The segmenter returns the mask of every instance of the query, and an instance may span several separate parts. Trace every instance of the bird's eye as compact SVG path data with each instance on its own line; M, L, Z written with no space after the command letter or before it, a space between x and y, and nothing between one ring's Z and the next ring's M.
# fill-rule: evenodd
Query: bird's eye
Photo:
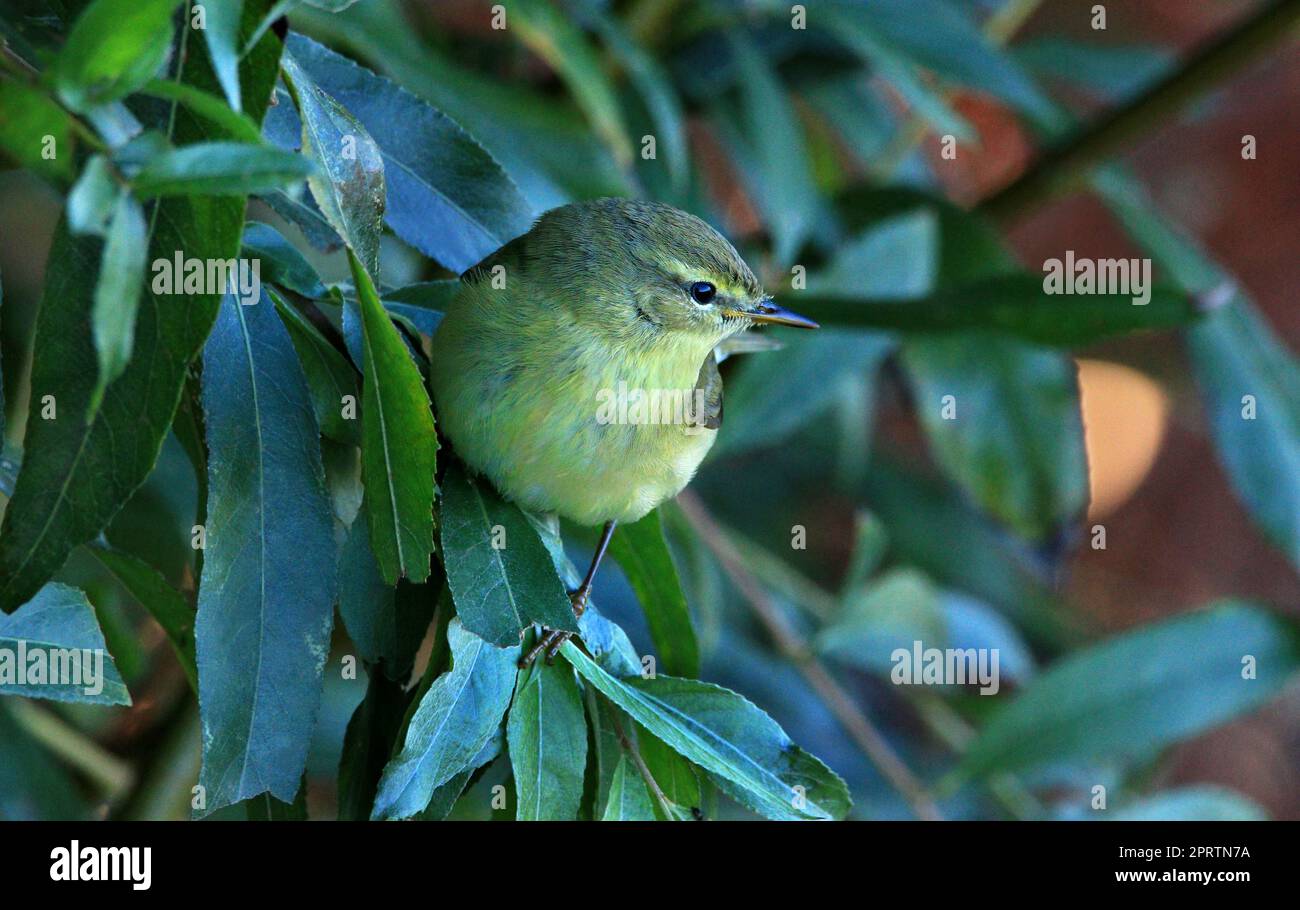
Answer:
M716 294L716 288L712 283L701 281L697 281L690 286L689 292L693 300L700 304L708 304L712 302Z

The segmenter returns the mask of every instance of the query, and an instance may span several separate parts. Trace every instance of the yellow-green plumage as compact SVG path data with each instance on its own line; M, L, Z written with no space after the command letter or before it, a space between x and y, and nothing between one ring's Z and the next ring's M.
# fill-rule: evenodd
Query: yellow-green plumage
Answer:
M503 494L529 510L552 511L581 524L635 521L687 485L714 441L715 429L672 423L607 423L598 419L602 390L632 389L692 391L700 379L710 380L716 404L721 392L712 362L702 378L702 369L717 343L773 311L752 273L731 245L700 219L662 204L609 199L560 207L542 216L532 229L468 271L433 340L431 380L440 425L463 461L488 477ZM692 284L705 281L716 288L715 302L704 306L692 298Z

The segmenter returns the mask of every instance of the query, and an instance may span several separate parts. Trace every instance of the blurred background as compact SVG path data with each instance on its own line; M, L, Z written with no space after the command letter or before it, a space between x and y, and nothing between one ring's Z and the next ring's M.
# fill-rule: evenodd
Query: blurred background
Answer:
M702 676L743 692L850 782L859 818L913 817L907 802L867 755L873 733L921 780L934 781L994 701L965 692L901 697L871 653L872 635L891 641L890 624L939 617L951 642L980 642L1002 649L1003 697L1079 646L1231 596L1253 599L1300 620L1296 550L1268 538L1233 488L1181 333L1127 336L1074 351L1088 465L1070 459L1067 426L1045 405L1021 438L1042 447L1060 515L996 514L935 452L917 397L949 377L881 332L807 343L724 363L728 411L718 448L681 504L665 514L705 654ZM806 3L807 31L791 28L791 3L661 0L569 4L568 28L549 19L543 3L507 4L507 28L494 30L489 5L471 0L362 0L337 16L297 7L290 24L384 73L450 114L497 156L538 212L573 198L641 194L687 207L724 229L786 306L800 309L791 269L805 265L810 288L850 279L887 298L925 291L957 256L972 275L989 254L979 243L934 247L934 217L917 225L912 214L970 211L1022 176L1053 141L1048 122L1089 121L1136 100L1204 48L1272 4L1250 1L935 0L882 3L869 30L827 26L821 3ZM1294 34L1243 64L1173 117L1152 115L1125 139L1118 159L1147 191L1132 204L1161 211L1239 283L1292 359L1300 343L1300 142L1300 60ZM59 577L87 589L136 704L129 710L25 704L0 713L0 817L185 817L198 766L197 711L161 634L91 557L79 550ZM1155 793L1193 801L1191 813L1300 819L1300 701L1294 687L1263 708L1142 759L1040 767L1017 782L1031 807L1020 813L968 789L940 800L947 817L1086 816L1090 787L1099 782L1151 813ZM9 448L21 451L32 329L60 196L23 171L0 172L0 324ZM1031 273L1068 250L1089 258L1146 256L1106 203L1086 185L1001 213L994 223L1005 247ZM153 476L106 532L110 541L148 540L158 566L181 590L193 591L188 542L196 492L188 461L171 438ZM308 804L314 816L330 817L341 734L365 687L327 672L326 698L310 769ZM624 625L643 654L652 649L635 597L608 561L595 589L602 610ZM863 734L773 634L772 616L810 649L871 730ZM390 236L383 271L391 285L445 274ZM1296 484L1295 449L1275 457L1279 481ZM338 254L311 252L323 275L347 275ZM250 213L304 239L263 202ZM848 605L879 622L865 629L841 622ZM575 562L583 560L587 531L569 529ZM971 36L1011 70L971 53ZM656 137L657 158L641 158L643 135ZM963 135L945 158L945 125ZM1242 158L1243 136L1255 137L1257 158ZM1105 526L1106 549L1092 547L1095 525ZM339 630L335 658L350 652Z

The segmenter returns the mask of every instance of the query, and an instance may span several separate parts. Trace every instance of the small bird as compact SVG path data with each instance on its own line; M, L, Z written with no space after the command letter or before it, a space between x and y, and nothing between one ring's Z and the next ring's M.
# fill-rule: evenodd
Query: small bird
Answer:
M816 323L776 306L731 244L701 219L662 203L611 198L566 205L543 214L530 230L467 271L433 338L430 379L440 426L463 462L489 479L503 495L525 509L554 513L580 524L604 527L585 581L571 595L575 613L582 616L596 570L618 522L634 522L686 487L712 445L722 418L722 389L714 348L757 322L816 328ZM570 634L550 630L520 662L525 666L544 650L551 659Z

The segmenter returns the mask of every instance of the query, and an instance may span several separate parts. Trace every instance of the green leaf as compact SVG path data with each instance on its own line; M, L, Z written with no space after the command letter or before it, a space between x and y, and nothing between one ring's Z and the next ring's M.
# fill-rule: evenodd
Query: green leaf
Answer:
M635 523L619 525L609 544L610 554L619 564L636 594L647 619L653 641L665 671L676 676L695 677L699 671L699 648L676 568L664 537L660 513L656 510Z
M103 251L91 317L98 362L97 383L91 395L89 414L98 408L108 385L123 374L131 358L139 300L144 282L148 241L148 228L141 205L128 191L122 190L114 207Z
M655 817L653 800L645 782L626 755L621 755L614 770L605 807L601 816L601 821L654 821Z
M811 290L797 297L799 313L826 325L889 330L928 335L987 330L1042 345L1071 348L1082 347L1110 337L1134 332L1178 328L1194 323L1201 315L1190 295L1167 288L1153 288L1148 305L1133 305L1131 295L1109 294L1065 295L1044 293L1042 278L1031 274L1013 274L990 278L969 285L910 300L874 299L844 294L820 295Z
M1300 570L1300 363L1247 299L1239 297L1235 303L1217 312L1188 334L1187 341L1195 374L1201 388L1218 451L1236 491L1267 538Z
M245 225L243 237L243 256L260 261L260 276L263 281L280 286L310 299L320 299L326 297L329 293L316 270L298 250L273 227L259 222L248 221Z
M442 484L441 530L444 565L458 615L466 628L497 646L518 645L522 631L535 622L550 628L579 631L572 607L545 547L524 514L514 504L504 501L486 480L475 481L457 460L448 465Z
M88 159L81 173L68 195L66 206L69 229L76 234L91 234L102 237L107 233L120 192L118 184L114 181L108 159L102 155L95 154Z
M72 131L70 116L44 93L14 80L0 77L0 146L21 165L47 177L66 180L74 174L75 162L71 139ZM53 157L47 157L47 152L53 152ZM53 140L47 145L46 136Z
M616 679L605 672L569 641L560 651L584 678L670 747L709 772L732 797L753 810L775 820L843 818L851 805L846 785L821 762L792 743L781 728L766 714L738 694L711 684L660 675L651 679Z
M132 182L135 192L142 198L182 195L231 195L238 196L267 191L314 176L315 170L311 161L302 156L266 146L229 142L208 142L165 151L149 160Z
M977 136L972 127L951 108L939 90L932 88L916 70L915 62L900 50L865 8L855 9L845 3L821 7L817 14L818 20L857 53L873 65L878 74L939 134L951 134L964 143L973 141Z
M581 30L549 0L512 0L508 7L508 26L529 48L546 62L561 78L598 135L610 150L620 167L629 167L633 159L633 150L614 89L596 52Z
M240 53L240 29L243 0L221 0L218 2L203 5L206 22L203 30L206 46L212 62L212 67L231 108L237 112L241 110L242 102L238 68Z
M507 738L517 797L517 821L576 820L582 797L587 751L587 729L581 697L573 669L566 665L538 660L518 675L514 699L507 724Z
M219 126L240 143L257 144L261 143L261 134L256 124L246 115L239 112L237 103L233 110L222 98L184 83L159 79L149 81L139 92L151 97L178 102L194 114L206 118ZM227 8L228 4L212 4L208 9ZM236 4L243 0L234 0Z
M187 602L162 576L156 569L129 553L106 547L95 545L87 548L118 580L123 586L149 613L164 631L194 692L198 693L198 682L194 635L195 613Z
M445 115L402 88L301 35L292 34L287 45L300 69L356 117L374 140L383 159L387 189L384 219L398 236L452 271L463 272L530 227L533 211L503 169L479 143Z
M433 614L434 604L431 593L425 587L402 581L394 588L383 581L370 546L368 510L363 501L339 554L338 568L339 588L339 612L361 658L369 664L378 665L388 678L401 682L410 676L416 655Z
M403 691L401 682L392 681L380 673L371 673L365 697L355 710L345 732L340 760L338 779L338 818L342 821L367 821L370 817L379 780L396 742L410 699Z
M657 142L663 146L663 155L674 191L679 195L687 193L690 176L690 163L685 114L669 74L649 52L634 41L614 18L600 13L594 8L589 11L597 32L625 70L630 80L642 98L654 123Z
M95 0L78 17L52 68L53 83L64 101L75 110L84 111L125 96L146 83L156 74L168 57L173 37L173 13L181 0Z
M742 38L732 37L731 45L739 66L740 86L739 122L744 148L733 143L732 153L739 156L750 197L763 214L765 223L773 237L775 259L782 265L791 263L815 227L819 215L820 197L813 182L804 136L796 114L783 86L758 51Z
M93 608L81 590L51 581L20 611L11 615L0 614L0 695L15 695L69 702L124 705L132 704L129 693L107 648Z
M509 704L517 672L518 647L496 648L465 629L457 618L448 625L448 640L452 657L452 669L433 681L411 720L401 752L388 763L378 788L372 818L377 820L407 818L426 809L436 789L471 766L475 758L494 736Z
M447 818L465 791L471 780L480 768L494 761L504 749L504 731L499 729L468 766L450 780L436 788L426 808L413 818L418 821L441 821ZM513 800L513 789L510 796Z
M433 548L434 471L438 444L428 395L419 372L397 330L378 299L371 279L356 256L348 252L361 312L364 360L362 448L363 470L369 504L371 542L383 579L392 586L402 576L419 583L429 576L429 554Z
M1219 454L1237 494L1268 538L1300 569L1300 363L1269 328L1246 293L1189 238L1166 224L1139 185L1121 172L1113 169L1095 175L1092 183L1134 237L1187 293L1204 297L1229 296L1229 301L1188 333L1187 344L1194 371L1203 396Z
M1139 628L1072 654L1044 672L989 720L970 747L957 772L963 778L1010 771L1060 760L1139 756L1222 723L1271 699L1300 668L1300 635L1293 623L1246 602L1228 601L1204 610Z
M929 647L945 647L948 639L947 624L941 610L939 592L921 572L905 567L888 571L865 590L848 598L843 610L818 633L816 641L817 651L871 672L888 673L893 665L891 654L897 647L911 648L913 641L922 641Z
M967 338L914 339L903 346L902 361L915 392L917 412L938 463L984 510L1028 538L1043 539L1082 514L1088 502L1088 482L1076 372L1073 362L1052 352L1035 349L1007 339L989 337L976 344Z
M359 419L344 417L345 397L351 396L354 409L358 401L356 372L346 359L304 315L272 289L268 291L297 351L308 385L317 422L323 435L344 444L360 445L362 440L361 425Z
M984 91L1041 120L1055 119L1054 106L1010 55L993 45L959 4L938 0L876 0L870 4L850 4L856 14L869 21L871 26L892 49L916 63L960 84Z
M292 57L286 55L282 62L283 72L289 85L301 119L303 155L318 163L318 170L308 181L312 196L328 222L362 262L367 273L374 278L378 276L378 253L386 195L384 163L377 145L357 119L331 96L315 85Z
M95 237L73 238L65 227L56 229L48 261L45 293L38 313L31 386L54 398L59 419L42 420L39 407L31 410L25 439L26 461L0 531L0 609L10 611L29 598L62 565L72 548L96 536L150 472L172 421L189 364L202 345L217 313L219 294L165 295L146 288L144 305L139 307L132 359L124 372L109 388L93 420L84 420L99 375L90 318L101 250ZM237 255L245 200L235 197L175 197L159 202L153 222L149 259L172 259L181 249L188 259L225 260ZM271 35L243 59L246 107L260 119L275 74L278 41ZM212 122L177 116L171 138L183 144L227 137ZM203 54L190 54L185 60L181 80L204 90L215 85ZM256 16L256 9L248 9L244 21Z
M267 295L253 305L243 305L227 295L204 351L202 393L209 458L206 538L196 628L204 748L200 783L207 789L207 812L267 792L283 802L292 802L298 789L318 711L332 623L335 594L333 516L326 493L316 424L294 348Z

